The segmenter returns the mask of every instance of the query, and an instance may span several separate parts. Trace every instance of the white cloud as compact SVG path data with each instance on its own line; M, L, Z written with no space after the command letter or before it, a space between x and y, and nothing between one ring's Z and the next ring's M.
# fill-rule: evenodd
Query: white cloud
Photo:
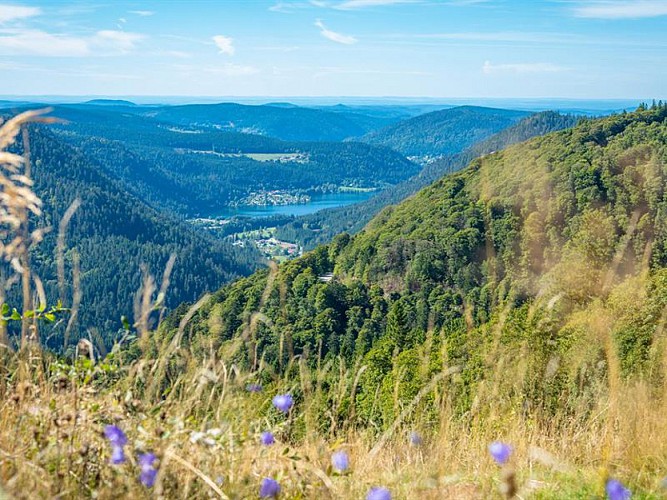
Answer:
M235 77L251 75L259 73L259 69L252 66L239 65L228 63L221 66L216 66L204 68L204 72L230 77Z
M420 3L420 0L347 0L332 6L333 8L341 10L351 10L372 7L401 4Z
M133 14L142 17L146 17L154 15L155 13L154 11L142 10L132 10L134 11L129 11L130 14Z
M357 43L357 40L354 36L346 35L332 31L326 28L322 21L318 19L315 24L320 30L322 36L328 39L337 43L349 45Z
M11 21L31 17L41 14L41 8L4 4L0 4L0 23L5 23Z
M121 31L107 30L98 31L95 36L91 41L93 45L125 52L129 51L135 48L137 42L141 41L145 36L141 34Z
M213 42L215 43L219 50L219 52L223 54L234 55L235 51L232 38L222 35L217 35L212 37Z
M2 30L0 33L0 55L31 55L51 57L79 57L88 55L90 51L89 43L86 39L64 35L58 35L49 33L39 30Z
M252 66L239 65L231 63L227 63L222 65L206 65L180 64L171 64L169 68L182 77L190 77L204 73L220 76L229 77L239 77L257 74L261 71L257 68Z
M145 38L144 35L120 31L106 30L100 31L91 37L80 37L49 33L44 31L31 29L2 29L0 33L0 55L26 56L63 57L82 57L92 55L107 55L120 52L125 53L135 48L137 42Z
M532 73L553 73L567 71L569 68L550 63L517 63L497 64L493 64L489 61L485 61L482 70L484 74L503 73L517 73L521 74Z
M452 41L462 41L483 42L496 43L500 42L519 43L565 43L569 42L578 43L583 42L582 37L570 34L563 33L533 32L516 32L509 31L505 32L460 32L438 33L416 35L412 38Z
M667 0L619 0L615 1L607 0L601 0L599 1L587 1L574 8L574 13L575 17L605 19L633 19L658 17L667 15Z

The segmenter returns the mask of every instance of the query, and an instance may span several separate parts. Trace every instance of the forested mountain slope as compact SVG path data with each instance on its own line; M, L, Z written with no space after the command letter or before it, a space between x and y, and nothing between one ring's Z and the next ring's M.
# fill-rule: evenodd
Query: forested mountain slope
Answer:
M335 235L345 232L353 234L359 231L381 210L386 206L398 203L444 175L461 169L476 157L496 151L515 143L527 140L533 137L574 126L581 118L570 115L563 115L550 111L546 111L527 116L515 124L480 142L474 144L461 153L445 157L424 166L418 174L405 181L386 189L377 195L362 203L338 208L325 210L306 216L301 217L278 228L278 238L297 242L310 250L318 245L331 241Z
M129 113L108 110L106 106L62 106L55 109L54 115L67 120L66 124L53 127L56 133L106 170L108 174L123 183L124 188L155 206L188 216L199 215L210 216L254 192L281 190L293 192L334 191L340 187L381 188L397 183L417 173L420 167L392 150L361 143L293 142L252 134L201 128L190 122L177 129L167 123Z
M38 223L52 229L42 244L37 247L34 259L37 273L45 283L48 297L54 301L58 296L55 247L59 223L66 210L77 197L81 200L81 206L72 219L67 231L67 282L66 305L71 305L72 289L71 267L73 251L80 255L82 301L73 338L83 335L91 328L96 330L107 345L111 344L120 326L120 315L133 316L134 296L141 283L140 265L144 263L152 274L160 277L170 256L175 253L176 261L166 302L169 307L198 298L205 291L217 288L220 284L250 273L259 266L259 255L248 249L240 249L197 232L183 223L165 216L122 188L97 165L55 136L52 131L43 126L31 129L30 142L36 193L43 199L45 218ZM62 347L63 324L42 336L50 338L48 345L57 349Z
M470 106L461 106L453 108L431 112L393 124L383 129L371 132L361 138L362 141L395 149L407 156L430 157L455 154L505 128L510 126L529 114L528 112Z
M359 373L359 385L343 414L386 425L394 420L402 405L410 402L432 374L450 365L460 370L446 390L456 411L469 411L474 403L475 387L493 367L486 364L503 352L519 357L525 372L520 385L503 387L502 396L526 408L568 408L568 404L587 404L580 392L604 364L606 343L598 336L601 325L610 325L619 358L619 369L626 373L639 373L651 364L655 332L667 301L667 229L665 222L667 166L667 106L596 120L585 120L574 128L534 139L473 161L464 171L446 176L398 206L385 209L357 236L343 235L299 259L280 266L275 275L264 271L220 289L195 317L190 342L205 356L213 349L252 369L264 364L276 369L299 369L288 363L292 355L301 355L304 363L339 363L366 367ZM162 334L171 336L184 307L164 324ZM334 279L320 279L331 272Z

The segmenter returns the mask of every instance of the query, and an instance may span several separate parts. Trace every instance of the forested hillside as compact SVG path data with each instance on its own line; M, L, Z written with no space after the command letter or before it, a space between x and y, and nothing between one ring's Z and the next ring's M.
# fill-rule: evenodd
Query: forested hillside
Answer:
M282 239L297 242L309 250L330 241L338 234L345 232L353 234L359 231L383 208L400 202L446 174L462 169L476 157L493 152L540 135L574 126L581 119L575 116L546 111L527 116L515 124L480 142L474 144L459 154L444 157L425 166L418 174L403 182L388 188L365 202L343 207L321 211L311 215L300 217L283 225L278 227L277 236Z
M461 172L448 175L401 204L384 210L357 236L342 235L300 259L281 265L276 274L263 271L221 289L196 315L190 340L196 353L223 352L241 366L257 368L260 363L281 371L296 354L307 364L336 363L346 366L363 366L356 391L332 416L327 401L335 395L322 392L322 411L332 419L354 417L365 424L389 425L436 372L456 365L459 374L446 386L450 404L459 414L473 410L477 386L495 368L487 363L493 352L520 355L523 379L496 388L504 405L515 403L527 411L574 411L585 412L591 402L581 391L582 384L594 382L605 362L606 343L598 338L601 320L611 328L622 374L649 373L656 362L654 334L667 301L667 240L665 184L667 177L667 107L658 106L597 120L585 120L572 129L550 134L475 160ZM163 325L162 335L172 336L181 311ZM420 415L429 415L429 401L425 401Z
M161 276L171 254L177 255L166 304L169 308L197 298L205 291L217 288L220 284L250 273L259 266L259 255L249 249L241 249L196 232L188 226L157 211L119 186L102 168L56 137L50 129L37 126L31 130L30 142L36 193L43 199L45 218L38 223L52 229L33 257L37 273L45 283L48 296L53 302L61 295L57 284L56 255L56 241L59 223L70 204L77 198L82 202L66 231L67 267L65 305L70 307L73 293L72 262L74 252L80 257L82 300L72 340L92 329L96 343L101 338L108 347L116 337L122 315L133 317L134 297L142 282L140 264L145 264L151 274ZM45 334L49 347L62 349L64 324L59 324L56 329Z
M53 128L60 136L122 183L125 189L153 205L186 216L210 216L254 192L282 190L292 193L334 191L342 187L365 188L383 188L408 178L419 171L419 166L407 160L401 155L386 148L352 142L341 143L321 142L287 142L254 134L198 128L197 122L189 122L181 128L175 128L167 123L129 113L108 110L106 106L60 106L53 113L69 122ZM309 125L316 130L319 126L316 121Z
M408 156L425 157L434 157L459 153L468 147L515 123L528 114L528 112L470 106L461 106L453 108L427 113L389 126L383 129L371 132L361 138L364 142L389 147Z

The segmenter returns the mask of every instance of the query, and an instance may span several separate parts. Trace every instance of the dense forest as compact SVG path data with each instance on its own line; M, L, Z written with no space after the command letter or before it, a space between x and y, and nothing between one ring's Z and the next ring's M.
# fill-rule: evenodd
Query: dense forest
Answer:
M604 362L604 345L590 337L596 332L590 311L603 306L618 346L622 373L640 373L653 365L653 334L667 302L667 281L663 269L667 264L667 230L663 215L667 209L664 186L667 175L667 106L656 106L596 120L584 120L573 128L541 137L474 160L465 170L444 177L396 207L385 208L358 236L343 234L301 258L281 265L276 272L263 271L222 288L196 314L188 337L194 351L207 356L213 350L231 357L241 367L300 371L290 360L297 354L309 365L332 364L366 366L360 373L356 393L331 416L330 393L321 391L321 410L331 418L354 418L366 425L386 426L445 363L461 370L446 389L457 413L469 412L474 405L475 388L485 376L488 356L495 349L522 350L528 375L519 389L507 392L528 408L567 410L568 401L587 401L576 397ZM183 306L162 326L161 335L170 338L187 307ZM629 295L647 297L636 312L622 306ZM319 382L335 391L338 368L332 370L331 380Z
M367 201L348 206L325 210L309 215L300 217L282 224L278 221L277 236L281 239L296 242L308 249L312 249L319 245L331 241L337 234L345 232L353 234L359 231L381 210L386 206L396 204L448 173L454 172L463 168L476 157L497 151L505 147L540 135L574 126L581 118L570 115L564 115L551 111L546 111L527 116L515 124L467 148L460 153L443 157L424 166L418 174L394 186L389 187Z
M71 340L91 334L97 344L110 347L121 325L121 316L133 317L134 297L142 282L141 264L145 264L148 272L160 278L172 253L177 256L165 305L172 308L184 301L192 301L208 290L217 288L220 284L248 274L260 266L259 255L250 249L241 249L198 232L184 223L164 215L131 194L106 174L104 170L58 138L51 129L44 126L35 126L30 132L30 149L36 193L43 199L45 217L35 223L50 229L44 242L36 248L33 258L36 273L44 282L47 295L54 303L61 296L65 306L71 306L73 294L73 261L75 254L80 262L80 281L81 303ZM61 291L57 280L56 244L60 222L67 209L76 198L82 203L66 230L66 289ZM63 345L64 323L60 323L43 334L48 346L59 350Z
M435 157L455 154L499 131L515 123L528 114L527 112L471 106L462 106L428 113L390 125L386 128L370 132L360 139L371 144L386 146L409 156L424 157Z
M381 188L397 183L417 173L420 167L392 150L355 142L287 142L254 134L194 128L193 122L189 124L190 129L177 129L154 119L110 110L105 106L59 106L53 113L68 122L53 128L57 134L123 184L125 189L158 208L165 209L184 216L210 216L253 192L277 190L312 192L335 191L340 187ZM277 159L261 161L253 154L274 154ZM294 159L289 159L289 155L299 155Z

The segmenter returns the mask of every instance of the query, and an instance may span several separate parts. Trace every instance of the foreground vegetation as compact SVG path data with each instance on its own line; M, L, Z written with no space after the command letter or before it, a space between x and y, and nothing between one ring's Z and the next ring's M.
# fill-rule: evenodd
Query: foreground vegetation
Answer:
M10 243L40 236L25 230L29 212L38 212L28 178L16 177L21 159L3 156L7 171L3 215L3 253L25 285L22 308L4 319L21 323L21 350L4 349L1 359L0 480L5 491L19 497L116 497L251 498L280 492L281 498L494 498L627 498L626 486L636 498L661 498L667 466L667 348L664 333L667 305L666 242L667 106L592 121L479 159L462 172L448 176L397 207L383 211L359 236L343 236L303 257L236 282L166 317L157 330L150 328L150 317L161 316L164 305L160 288L147 278L138 299L134 325L126 323L122 338L107 357L97 360L91 345L79 344L79 357L68 361L41 351L38 340L48 317L45 299L33 299L27 245ZM24 189L12 191L11 179L19 179Z

